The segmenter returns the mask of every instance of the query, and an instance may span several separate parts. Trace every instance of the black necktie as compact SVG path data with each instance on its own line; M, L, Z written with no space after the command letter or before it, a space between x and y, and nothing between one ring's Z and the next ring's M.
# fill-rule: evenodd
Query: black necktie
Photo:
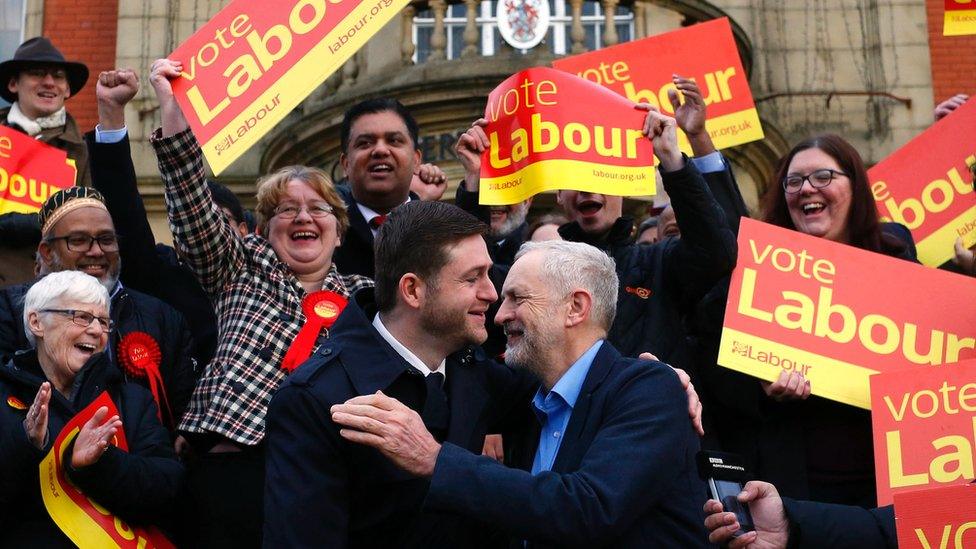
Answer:
M442 442L446 436L449 418L449 412L447 396L443 389L444 375L433 371L425 377L427 393L425 402L421 416L427 428L438 442Z

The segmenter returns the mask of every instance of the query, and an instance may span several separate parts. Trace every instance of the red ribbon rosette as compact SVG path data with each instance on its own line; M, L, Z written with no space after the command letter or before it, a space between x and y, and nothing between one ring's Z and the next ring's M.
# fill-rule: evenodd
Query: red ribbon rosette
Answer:
M306 295L302 302L302 308L306 318L306 322L294 340L282 361L281 368L290 373L306 360L310 355L320 332L324 328L329 328L333 325L348 302L346 298L334 292L323 290Z
M152 394L158 406L157 416L162 424L162 417L161 412L165 408L168 417L172 418L172 412L169 407L160 370L162 355L158 344L148 333L136 331L124 335L118 345L118 361L127 375L134 378L147 379Z

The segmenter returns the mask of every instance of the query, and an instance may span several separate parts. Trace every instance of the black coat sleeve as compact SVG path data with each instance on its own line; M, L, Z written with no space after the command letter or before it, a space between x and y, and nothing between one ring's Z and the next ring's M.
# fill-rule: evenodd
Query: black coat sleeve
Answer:
M891 505L879 508L869 509L854 506L795 500L788 498L783 498L784 509L790 522L790 534L789 547L806 549L829 547L840 549L864 549L879 548L894 549L898 546L895 526L894 509Z
M716 202L725 214L726 221L733 234L737 236L741 218L750 216L734 176L727 162L723 158L724 170L716 172L708 172L702 174L708 188Z
M697 303L716 283L731 272L735 265L737 249L735 237L729 227L725 214L706 185L705 180L691 162L686 159L684 168L673 172L661 172L665 189L670 197L675 216L681 231L681 238L671 240L665 250L664 265L667 284L680 293L687 304Z
M275 395L270 405L267 420L266 474L264 506L264 547L327 547L340 549L347 544L349 524L349 468L341 450L342 440L326 406L314 397L303 387L285 384Z
M121 280L125 285L152 295L157 295L155 290L160 281L165 279L166 266L160 262L155 245L155 239L150 227L143 201L138 189L128 136L116 143L96 143L94 131L84 135L89 152L93 186L103 195L117 233L121 236L119 253L122 260Z
M478 191L473 192L467 191L464 187L463 179L458 186L455 197L455 205L476 217L487 225L490 225L490 207L479 205L479 197L480 195Z
M167 388L169 402L173 416L174 429L178 424L188 404L202 370L195 357L196 347L195 342L184 316L174 309L168 312L168 327L167 332L173 336L166 341L169 346L167 356L172 357L170 380Z
M30 442L23 425L23 414L6 405L7 395L0 394L3 398L3 408L0 412L0 480L0 509L9 509L19 504L24 494L37 489L36 483L38 467L45 453ZM2 524L2 512L0 512L0 524Z
M157 418L157 408L150 394L145 389L130 384L123 388L123 403L121 410L125 433L129 448L128 453L111 445L96 463L79 469L67 468L68 476L85 494L125 519L140 524L156 524L173 513L184 472L183 466L177 459L171 446L169 434ZM73 443L67 451L69 456L73 448Z

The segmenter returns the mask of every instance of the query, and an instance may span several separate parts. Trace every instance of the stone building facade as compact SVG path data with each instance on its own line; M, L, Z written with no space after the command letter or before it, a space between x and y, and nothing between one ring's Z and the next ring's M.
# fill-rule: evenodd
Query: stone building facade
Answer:
M971 55L976 37L941 37L942 0L549 0L553 19L547 40L527 52L515 51L501 41L493 21L495 0L415 0L256 146L219 177L251 204L257 176L295 162L322 167L341 178L337 164L342 111L365 97L392 95L410 107L421 125L421 146L427 160L440 164L456 182L462 172L450 149L456 136L483 112L487 92L520 68L548 64L557 56L646 36L717 17L730 17L767 139L724 151L732 162L749 207L755 209L778 159L792 143L814 133L835 132L854 142L869 164L879 161L932 123L932 106L955 92L976 93L976 59ZM145 84L126 115L140 181L157 237L169 241L159 180L148 138L159 117L146 77L151 60L166 55L228 2L220 0L5 0L22 10L21 38L47 33L69 57L85 60L94 73L114 66L137 68ZM69 107L85 128L95 123L93 85L70 102ZM628 201L628 209L640 215L651 199ZM533 208L543 210L554 205L552 196L538 198Z

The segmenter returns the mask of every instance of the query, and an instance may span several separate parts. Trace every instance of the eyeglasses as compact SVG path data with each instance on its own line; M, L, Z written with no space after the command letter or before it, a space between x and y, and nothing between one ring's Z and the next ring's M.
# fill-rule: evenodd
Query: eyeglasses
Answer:
M812 187L817 188L822 188L828 186L836 176L848 176L846 173L831 169L820 169L806 175L792 174L783 179L782 184L786 193L795 193L800 191L805 181L809 181Z
M70 316L74 324L83 327L88 327L96 320L104 332L110 331L114 326L114 321L108 318L96 316L86 311L70 309L42 309L38 312L49 313L53 313Z
M48 75L51 75L54 80L66 80L67 76L66 72L63 68L55 67L33 67L23 70L22 72L27 75L34 78L42 79Z
M306 206L288 205L281 205L274 209L275 215L283 219L295 219L303 209L307 210L310 216L314 218L320 218L325 217L333 213L333 207L327 203L323 202L315 202Z
M81 233L73 233L66 236L54 237L46 239L47 242L52 242L58 240L65 240L68 250L76 252L86 252L90 251L94 242L97 241L102 252L113 252L118 251L119 247L118 241L120 237L115 233L103 234L96 237Z

